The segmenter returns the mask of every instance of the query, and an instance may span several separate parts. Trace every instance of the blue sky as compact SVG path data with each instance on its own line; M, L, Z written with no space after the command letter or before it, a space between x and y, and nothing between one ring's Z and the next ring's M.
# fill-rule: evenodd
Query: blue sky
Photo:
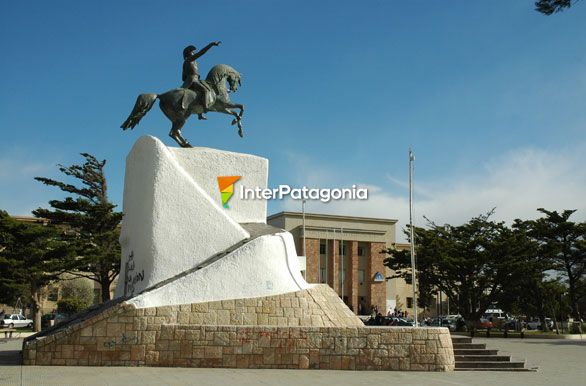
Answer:
M270 184L344 187L357 183L371 188L371 198L366 202L309 203L309 211L396 218L404 225L407 218L407 151L411 145L416 155L416 222L423 223L422 214L440 222L459 223L496 206L499 219L537 216L536 207L580 209L575 219L586 219L586 14L586 5L580 1L568 11L548 17L533 11L533 0L467 1L326 1L316 2L272 1L170 1L52 1L8 2L0 14L0 187L0 208L22 216L60 194L32 180L35 175L59 177L56 165L81 162L80 151L106 160L111 199L121 205L125 157L135 140L144 133L157 136L170 146L176 145L168 136L169 124L157 107L153 109L133 132L123 132L119 127L130 111L139 92L163 92L181 84L181 50L189 43L201 47L213 40L223 41L198 61L204 75L214 63L228 63L244 74L242 87L231 99L246 104L244 140L238 137L227 116L210 113L208 122L189 120L183 133L193 144L264 156L270 160ZM298 202L270 202L269 212L301 209Z

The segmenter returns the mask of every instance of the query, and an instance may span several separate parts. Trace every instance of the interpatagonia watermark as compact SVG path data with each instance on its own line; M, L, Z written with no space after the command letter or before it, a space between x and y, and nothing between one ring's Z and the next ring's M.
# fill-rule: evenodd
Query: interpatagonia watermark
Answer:
M325 203L335 200L368 200L368 189L354 185L349 188L309 188L305 186L298 188L293 188L288 185L280 185L276 188L264 188L258 187L252 188L240 185L239 190L239 199L244 200L278 199L281 200L288 197L295 200L318 200Z
M229 208L228 201L232 198L234 191L234 185L242 176L219 176L217 177L223 208Z

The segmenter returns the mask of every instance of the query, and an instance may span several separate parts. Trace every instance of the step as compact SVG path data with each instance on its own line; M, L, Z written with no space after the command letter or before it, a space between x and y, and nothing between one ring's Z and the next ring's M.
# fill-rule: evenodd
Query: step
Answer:
M455 362L471 362L484 361L488 362L505 361L510 361L512 357L504 355L455 355Z
M486 344L466 343L453 343L453 348L454 350L459 349L484 349L486 348Z
M515 368L525 368L525 362L513 362L495 361L487 362L455 362L455 369L472 368L487 369L502 368L506 369Z
M453 344L459 343L458 344L468 343L472 343L472 338L464 336L456 336L452 335L451 338Z
M538 370L535 368L456 368L455 371L502 371L523 372L528 371L530 372L534 372Z
M454 355L497 355L498 351L497 349L453 349Z

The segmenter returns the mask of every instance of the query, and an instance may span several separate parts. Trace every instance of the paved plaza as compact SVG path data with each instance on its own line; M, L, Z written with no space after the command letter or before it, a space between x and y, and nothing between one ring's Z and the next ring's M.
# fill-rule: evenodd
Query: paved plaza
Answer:
M586 340L528 339L493 339L479 338L474 340L477 343L486 343L489 348L498 348L502 353L511 355L516 359L526 359L529 367L539 367L538 372L453 372L449 373L344 371L308 370L262 370L216 369L160 368L132 367L65 367L19 366L19 351L23 340L0 341L0 385L196 385L200 386L211 385L313 385L317 386L380 385L513 385L575 385L582 384L586 378Z

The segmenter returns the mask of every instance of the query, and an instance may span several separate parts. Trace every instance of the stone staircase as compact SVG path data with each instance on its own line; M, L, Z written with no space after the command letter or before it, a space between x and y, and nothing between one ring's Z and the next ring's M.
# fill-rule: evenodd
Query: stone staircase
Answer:
M497 349L486 349L486 344L472 343L472 338L463 336L456 336L452 335L452 341L455 360L455 371L536 371L536 369L526 367L525 361L513 361L510 355L499 355Z

